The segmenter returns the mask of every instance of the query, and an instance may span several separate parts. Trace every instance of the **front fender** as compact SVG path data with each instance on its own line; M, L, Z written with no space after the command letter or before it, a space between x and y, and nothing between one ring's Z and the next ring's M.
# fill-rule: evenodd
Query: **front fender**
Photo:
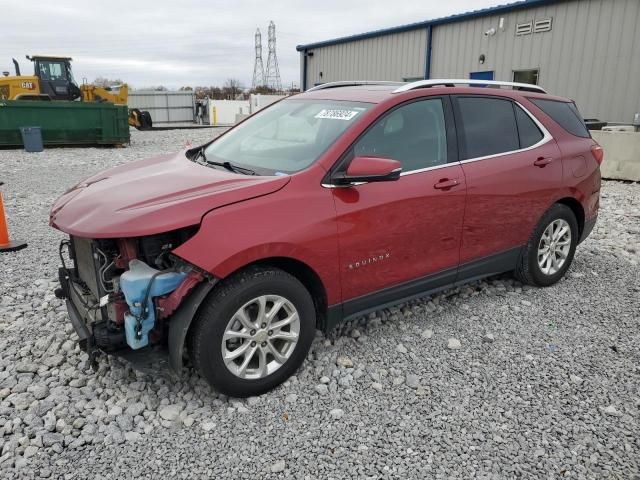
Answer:
M203 280L180 305L169 321L169 333L168 337L169 359L169 365L173 373L179 377L182 371L182 362L184 349L184 345L189 328L201 304L217 282L213 281Z
M214 210L205 216L197 233L172 253L218 278L222 278L254 262L269 258L278 257L290 258L306 264L316 273L325 287L328 305L341 302L338 241L334 202L329 188L303 188L291 184L291 187L263 197L249 200Z

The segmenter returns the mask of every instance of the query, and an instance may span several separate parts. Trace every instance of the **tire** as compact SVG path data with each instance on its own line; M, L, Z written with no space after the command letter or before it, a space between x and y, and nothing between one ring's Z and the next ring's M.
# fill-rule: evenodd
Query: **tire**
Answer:
M188 340L188 350L195 368L217 390L226 395L237 397L246 397L265 393L283 382L297 370L305 359L315 335L316 315L313 300L304 285L295 277L279 269L266 267L251 267L224 280L209 295L203 303L194 320ZM234 355L240 351L247 352L226 363L222 355ZM271 320L259 316L260 311L275 315ZM277 312L271 311L282 302ZM277 352L280 358L278 362L273 352ZM292 322L280 328L276 325ZM259 299L265 299L261 308ZM264 318L259 323L254 322L259 318ZM290 340L297 335L297 341ZM246 366L245 360L251 355ZM272 331L268 326L276 326ZM247 326L247 318L251 331Z
M515 277L523 283L543 287L553 285L562 278L572 263L579 236L579 229L575 215L568 206L561 204L554 204L543 216L537 225L524 248L515 271ZM560 233L566 224L569 228L571 238L567 241L566 237L559 238L554 244L549 255L542 254L540 258L543 262L542 266L539 260L539 248L543 248L547 243L547 229L551 228L551 233L555 232ZM555 259L564 259L561 264L550 264ZM545 235L545 242L541 241ZM548 267L546 272L544 267ZM563 248L567 251L562 252Z
M147 130L152 128L153 124L151 116L149 112L147 111L142 111L141 114L141 119L142 129L143 129Z

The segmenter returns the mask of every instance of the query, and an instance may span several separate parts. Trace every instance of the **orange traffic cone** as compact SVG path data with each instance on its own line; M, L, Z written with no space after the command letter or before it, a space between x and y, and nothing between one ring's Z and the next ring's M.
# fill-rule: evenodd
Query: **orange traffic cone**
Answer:
M7 252L16 251L24 248L28 245L24 242L18 241L10 241L9 236L6 219L4 211L4 207L3 202L2 193L0 190L0 252ZM2 186L4 182L0 182L0 186Z

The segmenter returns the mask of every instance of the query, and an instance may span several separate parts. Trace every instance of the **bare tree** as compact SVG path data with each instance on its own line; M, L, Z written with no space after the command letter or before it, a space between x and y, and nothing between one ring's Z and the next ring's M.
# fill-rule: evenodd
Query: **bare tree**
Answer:
M232 100L236 99L237 96L243 92L244 88L241 83L239 79L228 78L224 83L222 90L226 97Z
M203 99L207 97L211 99L224 99L225 97L220 87L211 86L207 87L201 86L197 86L195 89L196 99Z
M267 94L265 95L273 94L277 94L276 90L270 87L266 86L258 86L253 89L252 89L250 93L255 94Z
M98 77L94 80L93 84L99 87L110 87L122 85L124 82L120 79L110 79L103 77Z

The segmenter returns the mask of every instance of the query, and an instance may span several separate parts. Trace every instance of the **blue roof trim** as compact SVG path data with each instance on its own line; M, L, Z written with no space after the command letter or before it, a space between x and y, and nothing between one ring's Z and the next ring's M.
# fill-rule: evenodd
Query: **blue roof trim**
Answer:
M523 0L518 2L490 7L472 11L409 24L402 25L397 27L387 28L349 36L332 39L324 41L297 46L295 50L302 51L322 47L334 45L392 34L410 31L437 25L452 23L490 15L507 13L513 11L558 3L565 0Z

